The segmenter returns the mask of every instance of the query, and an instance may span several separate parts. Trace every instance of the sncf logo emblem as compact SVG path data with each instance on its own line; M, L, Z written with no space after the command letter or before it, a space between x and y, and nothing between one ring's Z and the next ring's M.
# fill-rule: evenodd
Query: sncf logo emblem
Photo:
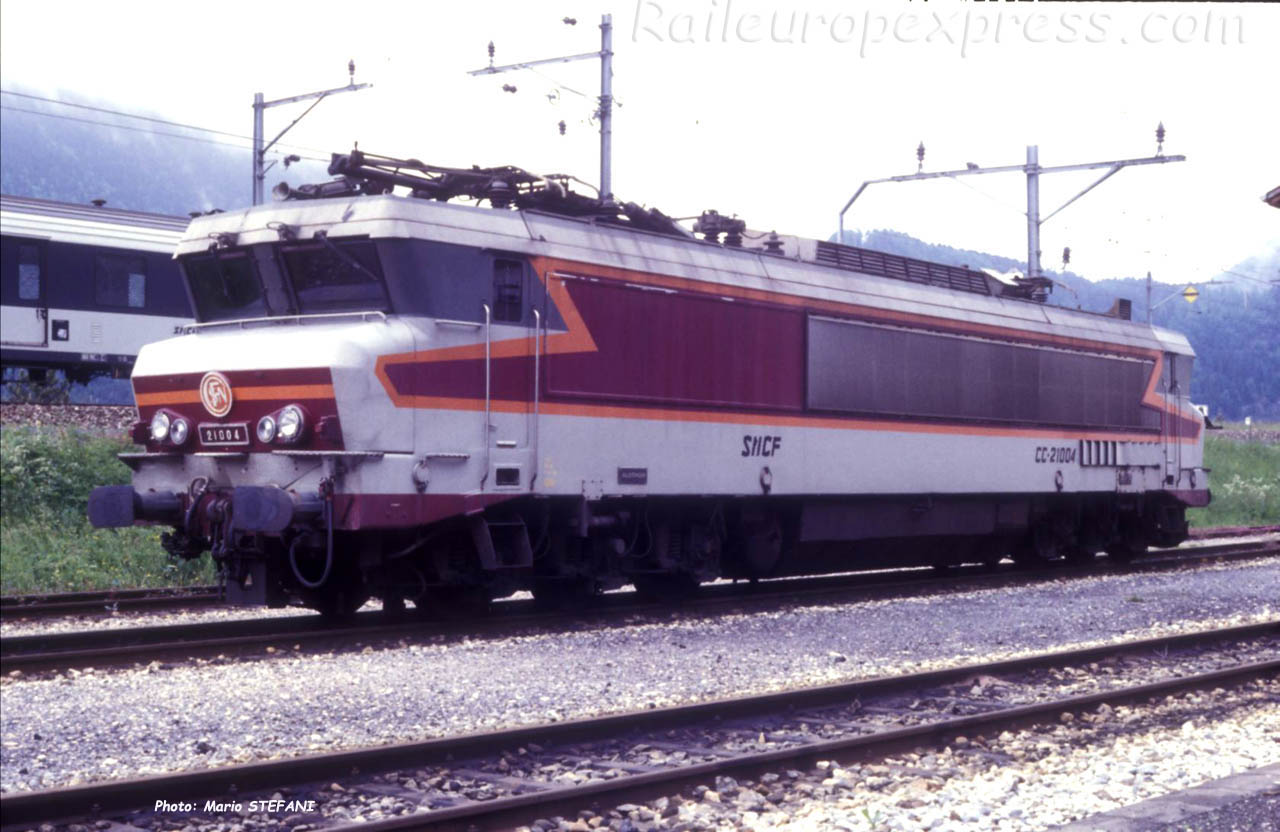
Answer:
M200 385L200 397L205 408L213 417L220 418L227 415L231 409L233 400L231 386L227 378L219 372L209 372L202 379Z

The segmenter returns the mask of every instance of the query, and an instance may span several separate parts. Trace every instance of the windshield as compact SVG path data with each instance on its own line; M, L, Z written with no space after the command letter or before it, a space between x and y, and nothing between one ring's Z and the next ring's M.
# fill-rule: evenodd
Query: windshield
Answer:
M261 282L252 259L242 252L193 255L180 258L195 302L198 319L203 322L221 320L264 317L268 314Z
M331 241L324 239L317 243L285 248L282 252L282 259L301 312L310 313L345 311L388 310L389 306L378 255L373 243L367 240L347 240Z

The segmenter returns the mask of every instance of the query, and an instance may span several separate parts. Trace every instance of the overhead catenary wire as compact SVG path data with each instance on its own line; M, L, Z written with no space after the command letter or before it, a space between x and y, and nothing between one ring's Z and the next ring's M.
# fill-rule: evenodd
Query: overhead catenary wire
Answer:
M132 119L197 131L251 142L253 137L242 134L149 116L135 114L109 108L66 101L10 90L0 89L0 95L7 95L62 106L85 110ZM30 110L7 106L3 108L57 118L81 121L92 124L107 124L107 126L122 126L88 120L36 110ZM279 146L324 154L330 152L323 149L280 142ZM327 158L306 157L321 161L328 161ZM177 134L156 133L156 135L168 135L172 136Z
M1221 269L1221 273L1228 274L1248 280L1262 285L1269 286L1275 285L1277 281L1244 274L1230 269Z
M0 105L0 110L25 113L45 117L116 129L133 131L155 136L168 137L250 151L250 147L229 142L155 130L145 127L119 124L42 111L4 105ZM304 159L321 162L329 162L326 158L298 154Z
M534 67L528 67L529 71L540 76L545 80L551 83L557 88L562 89L584 98L591 98L593 97L567 85Z
M1014 206L977 187L954 176L947 176L946 179L954 183L969 189L982 196L997 205L1021 216L1025 216L1026 212L1024 208Z

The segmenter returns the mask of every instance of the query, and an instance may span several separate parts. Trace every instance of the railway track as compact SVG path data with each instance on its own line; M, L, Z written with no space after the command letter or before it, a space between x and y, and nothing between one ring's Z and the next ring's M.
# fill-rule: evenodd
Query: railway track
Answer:
M381 612L362 612L349 623L335 627L317 615L261 618L219 622L90 630L0 638L0 659L6 672L19 671L25 673L214 657L263 655L296 649L347 648L428 637L503 635L519 628L564 626L565 621L602 625L638 614L665 614L673 606L644 601L630 592L600 596L590 607L569 612L543 609L530 600L495 602L489 615L453 620L427 621L415 620L390 621ZM773 605L824 600L856 601L866 598L907 597L928 593L955 592L1115 573L1117 566L1101 559L1090 565L1027 570L1011 565L992 571L978 567L954 569L941 576L929 569L804 578L708 586L679 607L680 613L710 612L723 607L761 609ZM1256 541L1165 552L1123 567L1125 572L1165 571L1201 563L1280 555L1280 541Z
M215 585L55 593L38 593L0 596L0 620L25 620L74 616L113 615L119 613L170 610L214 606L222 601L221 588ZM1193 539L1211 539L1210 535L1223 538L1280 533L1280 526L1233 527L1220 530L1210 529L1194 529ZM1248 545L1263 547L1263 543L1244 544L1228 542L1195 548L1198 556L1217 555L1225 558L1238 557ZM977 567L969 566L956 570L956 574L973 574L979 571ZM1162 555L1158 554L1143 559L1142 563L1156 562ZM1006 564L1006 571L1013 569ZM1162 550L1171 552L1184 550ZM927 574L927 570L916 570Z
M314 807L293 822L333 831L478 830L506 828L557 815L575 818L578 812L672 796L723 777L773 779L790 770L811 768L816 762L879 759L905 750L953 744L958 736L992 736L1014 728L1059 721L1064 713L1081 714L1106 705L1139 704L1185 692L1229 688L1280 674L1280 621L918 673L418 742L43 791L0 796L6 829L24 829L51 822L109 819L159 828L216 829L222 823L242 821L243 806L276 793L301 801L315 800ZM1081 694L1062 690L1072 668L1112 666L1120 675L1142 665L1149 680ZM356 800L385 802L391 796L395 816L346 825L333 822L334 809ZM203 808L205 799L241 805L240 811L202 813L200 808L157 814L152 809L158 799L186 801ZM976 679L985 679L1003 694L982 698L965 694ZM650 750L665 749L661 762L654 763ZM1158 681L1149 681L1152 669L1160 670Z
M85 615L98 615L134 611L149 611L208 607L224 600L219 586L191 586L142 589L125 589L94 592L78 592L0 596L0 620L18 620Z

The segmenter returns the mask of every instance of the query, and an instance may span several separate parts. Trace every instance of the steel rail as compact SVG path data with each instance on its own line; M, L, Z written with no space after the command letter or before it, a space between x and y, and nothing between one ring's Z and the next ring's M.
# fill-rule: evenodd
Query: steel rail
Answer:
M172 595L195 592L216 592L219 588L215 585L194 585L190 586L172 586L149 588L114 589L102 590L15 594L0 596L0 610L15 606L53 602L99 601L117 599L146 597L151 595L164 594Z
M943 747L959 736L1024 727L1055 719L1064 712L1077 714L1105 704L1113 707L1177 693L1238 684L1280 672L1280 659L1115 690L1007 708L992 712L764 752L752 753L645 774L630 775L571 787L553 787L531 793L407 815L389 819L323 827L324 832L408 832L476 832L503 829L549 815L570 815L597 804L638 803L670 795L726 775L742 779L781 769L809 767L822 760L850 761L875 759L922 746Z
M45 618L62 616L99 614L109 612L182 608L212 605L223 599L219 586L193 586L92 592L16 595L0 597L0 620Z
M1236 537L1273 534L1280 533L1280 525L1268 525L1264 526L1230 526L1208 527L1191 527L1189 540L1216 539L1223 539Z
M188 602L197 607L220 597L221 589L217 584L105 590L15 594L0 596L0 620L106 612L114 604L115 610L164 608L168 603L177 608ZM1245 544L1227 543L1172 550L1152 550L1153 555L1141 556L1138 565L1160 562L1154 559L1168 553L1185 552L1206 555L1218 552L1232 554L1243 546L1265 547L1265 540ZM1280 525L1254 528L1231 527L1227 530L1233 537L1280 532ZM1192 539L1213 539L1206 535L1197 535ZM1210 529L1197 532L1214 532Z
M997 676L1056 667L1076 666L1120 655L1142 654L1280 635L1279 621L1039 654L1020 658L652 710L637 711L430 740L37 791L0 794L0 809L6 831L77 817L143 810L160 797L179 794L184 801L247 793L378 772L474 758L535 743L548 747L734 718L772 714L942 686L981 675ZM545 787L534 793L356 825L367 832L389 832L406 829L492 829L571 807L578 810L603 799L619 802L649 799L722 775L742 776L827 759L882 756L903 748L943 743L957 736L1028 724L1105 704L1115 705L1182 691L1229 685L1280 673L1280 658L1093 694L1058 699L908 727L813 743L570 787Z
M686 615L729 605L784 603L817 599L855 601L865 598L909 597L930 592L960 592L1116 573L1114 567L1101 559L1092 567L1054 567L1030 571L1011 566L994 574L975 567L963 574L939 577L925 567L906 579L901 573L881 572L771 580L757 584L725 584L703 587L698 595L680 607L638 599L630 592L599 597L592 608L544 612L532 601L499 601L488 616L433 622L417 620L391 623L379 612L360 613L352 625L335 628L318 616L277 617L218 622L82 631L0 638L0 657L7 673L16 670L26 673L84 667L104 667L156 661L178 661L229 653L245 653L273 647L285 650L294 645L362 646L370 642L427 636L502 636L517 627L554 626L567 621L604 625L631 614L677 610ZM1250 559L1280 554L1280 544L1261 542L1180 551L1173 557L1152 558L1124 567L1122 573L1170 571L1204 560Z

